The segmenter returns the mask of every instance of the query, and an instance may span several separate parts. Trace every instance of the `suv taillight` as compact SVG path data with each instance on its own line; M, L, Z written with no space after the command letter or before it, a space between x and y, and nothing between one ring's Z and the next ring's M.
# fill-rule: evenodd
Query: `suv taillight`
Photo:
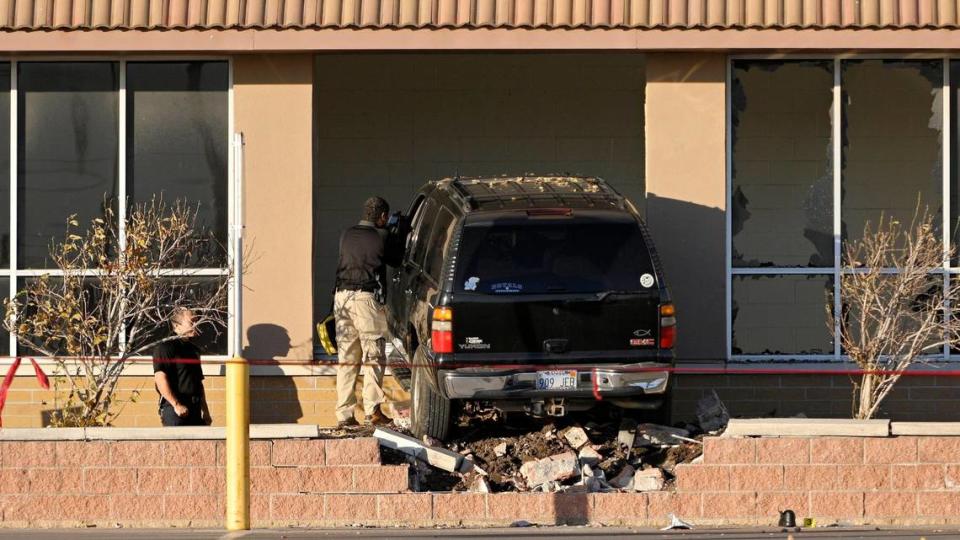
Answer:
M673 304L662 304L660 307L660 322L659 347L662 349L668 349L673 348L676 337L676 327L675 308Z
M447 307L436 307L433 312L431 331L432 345L434 353L453 353L452 332L452 310Z

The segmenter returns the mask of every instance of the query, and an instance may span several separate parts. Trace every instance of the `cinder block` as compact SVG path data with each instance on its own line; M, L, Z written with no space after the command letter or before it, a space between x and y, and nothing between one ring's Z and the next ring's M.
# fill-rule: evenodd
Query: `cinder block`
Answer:
M432 496L428 493L410 493L401 495L378 495L378 519L385 522L411 524L429 524L433 512L432 505Z
M357 439L331 439L326 441L326 465L380 465L380 453L378 440L371 438L359 438Z
M454 493L433 493L433 516L435 520L445 523L460 524L466 524L483 522L486 517L486 495L477 493L452 492Z
M591 521L601 521L605 523L625 525L648 518L648 497L646 493L597 493L593 496L593 509L590 515Z
M757 439L751 438L729 438L707 437L703 439L704 445L703 455L705 464L744 464L757 463Z
M676 475L677 487L679 491L690 492L717 491L730 490L730 467L721 465L682 464L676 466L674 473Z
M382 466L360 466L350 467L354 472L354 491L358 493L397 493L409 490L409 465L384 465Z

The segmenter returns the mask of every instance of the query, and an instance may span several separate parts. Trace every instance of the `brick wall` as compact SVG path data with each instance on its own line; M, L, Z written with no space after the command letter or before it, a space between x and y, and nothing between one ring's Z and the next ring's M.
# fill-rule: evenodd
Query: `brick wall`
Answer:
M334 408L336 397L335 376L251 376L251 423L296 423L335 426ZM54 392L40 389L32 376L17 376L10 392L2 414L3 426L12 428L31 427L46 427L50 411L54 409ZM136 402L124 404L121 412L114 425L118 427L160 427L160 421L157 412L157 396L152 377L142 376L121 377L117 394L120 400L129 400L133 392L139 391L140 395ZM215 426L224 426L225 412L224 376L209 376L203 381ZM392 377L385 377L385 388L390 399L405 402L409 398Z
M715 525L776 525L779 510L793 509L799 518L814 517L821 526L840 521L856 524L960 524L960 438L932 437L892 437L888 438L816 438L706 439L703 463L677 466L675 490L649 493L409 493L408 465L380 465L379 446L374 439L254 441L251 445L251 510L253 527L365 525L408 526L467 525L506 525L518 520L542 524L574 524L664 526L670 512L700 527ZM221 526L224 512L224 444L219 441L60 441L14 442L0 442L0 526Z
M676 377L673 408L674 420L694 420L697 401L707 392L715 390L734 417L791 416L802 413L812 418L851 418L852 390L850 378L846 376L802 375L693 375L681 374ZM902 377L881 406L878 417L904 421L960 421L960 377L938 376Z

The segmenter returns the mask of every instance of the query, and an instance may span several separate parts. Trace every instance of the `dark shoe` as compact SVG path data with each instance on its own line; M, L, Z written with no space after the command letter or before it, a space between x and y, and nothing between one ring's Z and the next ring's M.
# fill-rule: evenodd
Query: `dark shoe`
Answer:
M378 425L385 425L391 423L392 421L390 418L383 414L379 405L375 407L373 414L366 416L365 419L367 424Z
M337 426L338 429L342 429L350 427L354 427L359 426L359 422L353 417L351 417L345 420L338 421Z

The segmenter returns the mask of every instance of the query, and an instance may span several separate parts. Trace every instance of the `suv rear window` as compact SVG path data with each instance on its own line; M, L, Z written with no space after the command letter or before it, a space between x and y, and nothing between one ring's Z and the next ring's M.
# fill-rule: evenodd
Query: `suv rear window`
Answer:
M455 291L484 294L544 294L642 290L641 276L646 273L653 275L651 260L637 222L617 216L616 220L570 217L555 219L494 219L465 224L463 232Z

